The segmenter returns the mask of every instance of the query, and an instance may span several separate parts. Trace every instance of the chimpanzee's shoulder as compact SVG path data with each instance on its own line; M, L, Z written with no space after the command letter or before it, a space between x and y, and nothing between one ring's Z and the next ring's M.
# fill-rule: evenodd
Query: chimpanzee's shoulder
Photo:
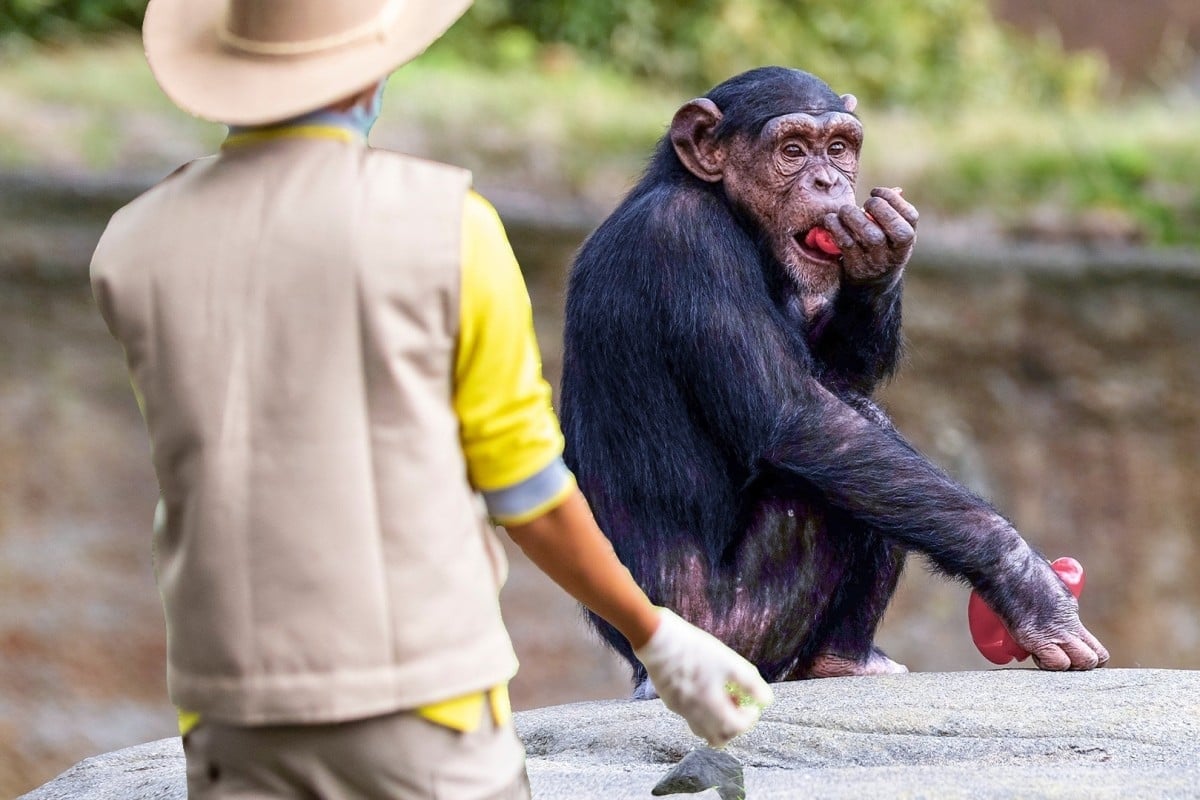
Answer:
M623 237L640 234L661 241L673 239L687 231L687 227L705 216L711 201L701 192L685 187L667 184L640 188L630 194L606 221L606 225L620 229Z

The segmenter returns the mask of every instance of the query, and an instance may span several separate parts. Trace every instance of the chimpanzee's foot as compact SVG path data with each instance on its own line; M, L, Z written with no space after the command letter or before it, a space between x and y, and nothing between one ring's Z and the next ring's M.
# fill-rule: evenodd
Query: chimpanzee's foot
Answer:
M805 678L819 678L853 676L869 676L908 673L907 667L890 659L879 649L873 647L870 653L863 659L854 659L831 653L823 653L817 656L813 663L805 673Z
M637 700L649 700L658 699L659 696L650 678L646 677L638 684L633 693L632 699Z

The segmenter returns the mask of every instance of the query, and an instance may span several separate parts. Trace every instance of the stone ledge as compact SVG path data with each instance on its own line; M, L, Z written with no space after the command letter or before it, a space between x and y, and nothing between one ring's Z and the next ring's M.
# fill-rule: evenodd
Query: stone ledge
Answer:
M744 763L748 800L795 798L1122 798L1200 798L1200 671L1120 670L1059 674L1022 670L998 670L989 672L921 673L876 678L838 679L776 685L777 701L757 728L727 748ZM699 741L659 703L614 700L557 706L517 713L517 728L525 742L534 797L549 800L646 800L658 779ZM87 759L20 800L184 800L183 755L177 739L166 739Z

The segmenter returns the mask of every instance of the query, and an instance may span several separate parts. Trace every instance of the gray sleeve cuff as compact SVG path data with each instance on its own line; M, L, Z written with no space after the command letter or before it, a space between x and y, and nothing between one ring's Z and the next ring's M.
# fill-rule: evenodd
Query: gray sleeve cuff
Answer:
M501 524L518 524L530 521L559 504L575 486L574 477L561 458L557 458L534 475L515 485L502 489L482 492L489 514Z

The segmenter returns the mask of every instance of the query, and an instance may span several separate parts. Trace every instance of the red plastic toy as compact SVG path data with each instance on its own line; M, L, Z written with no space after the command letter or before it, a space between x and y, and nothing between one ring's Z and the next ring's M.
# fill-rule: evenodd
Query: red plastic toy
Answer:
M1017 644L999 617L991 610L977 593L972 591L968 605L968 620L970 632L974 643L983 656L993 663L1001 665L1013 660L1022 661L1030 654ZM1085 582L1084 572L1081 564L1072 557L1061 557L1050 565L1077 599L1080 595Z

